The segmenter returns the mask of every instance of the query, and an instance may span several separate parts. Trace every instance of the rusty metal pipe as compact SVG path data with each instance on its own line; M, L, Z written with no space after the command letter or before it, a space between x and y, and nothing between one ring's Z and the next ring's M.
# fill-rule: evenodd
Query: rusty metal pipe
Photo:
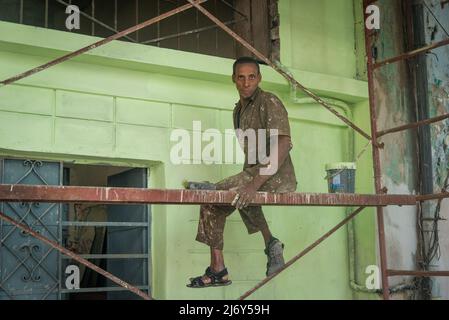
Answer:
M106 271L100 268L94 264L85 259L80 257L73 252L61 246L57 243L41 235L29 228L25 225L18 222L4 214L0 211L0 218L9 223L13 224L13 225L45 243L50 246L59 251L63 254L70 257L75 260L89 268L97 272L115 283L139 296L145 300L151 300L152 298L137 288L126 282Z
M449 114L445 114L443 115L428 119L405 125L390 129L377 132L377 137L380 137L385 135L388 134L402 131L415 128L426 125L442 121L449 118Z
M437 194L422 195L416 196L417 201L421 202L424 201L436 200L449 198L449 192L445 192Z
M390 270L390 269L386 271L388 271L388 275L391 276L405 276L426 277L434 277L449 276L449 271L419 271L399 270Z
M374 89L373 66L373 59L371 53L370 39L367 33L367 28L364 28L365 34L365 45L367 57L367 73L368 77L369 99L371 131L372 140L377 142L377 114L374 96L375 92ZM385 232L383 212L383 208L379 207L377 209L377 223L381 272L383 290L382 291L384 300L389 300L389 280L387 274L387 258L385 238ZM380 149L373 146L373 158L374 180L376 194L382 194L381 176ZM364 10L365 22L368 18L365 8L369 5L370 1L364 0Z
M449 44L449 39L445 39L445 40L440 41L430 45L403 54L398 56L387 59L377 63L373 64L373 70L377 69L385 65L386 65L399 61L411 58L418 55L434 49L440 47L444 46Z

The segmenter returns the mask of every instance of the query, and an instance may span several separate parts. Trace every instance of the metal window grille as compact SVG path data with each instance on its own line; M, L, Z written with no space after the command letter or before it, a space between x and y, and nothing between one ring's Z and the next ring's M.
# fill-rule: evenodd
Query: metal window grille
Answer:
M134 0L124 1L112 0L0 0L0 20L82 34L106 38L120 31L185 4L185 0L160 0L156 1ZM215 24L211 22L196 10L189 10L124 37L122 40L136 43L205 54L229 58L234 58L236 54L236 41L230 37ZM227 25L232 27L239 23L248 22L250 18L235 8L235 0L210 0L204 4L206 8L217 15ZM66 27L65 22L69 15L65 12L67 5L77 5L80 10L80 30L73 29L69 31Z

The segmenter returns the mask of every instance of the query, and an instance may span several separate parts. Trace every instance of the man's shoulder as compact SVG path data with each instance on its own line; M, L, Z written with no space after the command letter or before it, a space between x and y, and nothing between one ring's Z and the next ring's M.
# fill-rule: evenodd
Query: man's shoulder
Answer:
M275 94L269 91L266 91L262 89L260 89L260 92L263 97L278 97Z
M282 105L283 107L283 104L280 98L275 94L271 92L261 90L261 96L264 102L272 103L276 105Z

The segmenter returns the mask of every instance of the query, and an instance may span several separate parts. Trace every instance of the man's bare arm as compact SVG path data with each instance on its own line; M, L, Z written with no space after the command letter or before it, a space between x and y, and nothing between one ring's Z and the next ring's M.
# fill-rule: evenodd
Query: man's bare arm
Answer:
M261 175L259 171L252 181L237 190L237 195L232 204L238 209L245 208L254 198L257 191L266 181L272 177L272 175ZM278 137L278 163L277 170L280 168L287 158L292 146L290 137L284 135ZM273 173L274 176L277 171Z

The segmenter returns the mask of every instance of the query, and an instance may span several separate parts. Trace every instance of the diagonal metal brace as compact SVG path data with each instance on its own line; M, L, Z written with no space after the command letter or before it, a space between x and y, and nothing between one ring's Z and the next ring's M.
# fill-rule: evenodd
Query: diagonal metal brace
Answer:
M0 82L0 87L13 83L24 78L32 75L47 69L51 67L71 59L108 43L114 40L116 40L136 31L156 23L167 18L192 8L193 4L187 4L167 12L157 17L148 20L135 26L129 28L118 33L75 51L63 56L37 67L20 74L7 79ZM197 4L203 3L209 0L196 0L192 3Z
M368 140L372 141L372 137L348 119L339 113L327 103L322 99L307 88L298 82L293 76L271 61L240 36L238 35L212 14L202 6L198 3L193 0L186 0L188 1L201 12L214 22L236 40L244 46L250 51L257 57L279 73L291 83L295 87L299 88L332 113L336 116L346 124ZM375 141L372 142L374 146L381 148L382 146Z

